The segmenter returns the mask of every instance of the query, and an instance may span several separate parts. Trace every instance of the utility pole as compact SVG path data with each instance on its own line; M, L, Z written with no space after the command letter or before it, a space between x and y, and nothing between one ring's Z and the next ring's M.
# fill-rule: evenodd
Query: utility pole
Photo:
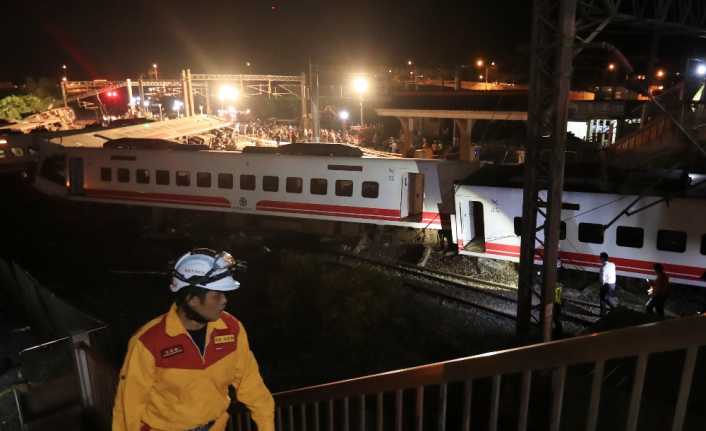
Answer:
M320 142L320 122L318 104L319 106L319 76L318 67L310 62L309 67L310 90L311 94L311 110L313 122L313 137L315 142Z
M544 224L544 239L542 255L544 272L542 291L542 336L545 341L551 341L554 294L557 277L558 246L560 231L562 194L565 162L566 129L575 32L576 0L535 0L532 13L533 30L532 35L526 157L525 162L520 270L518 288L517 333L521 336L528 336L531 314L532 288L534 284L534 262L536 255L536 232L543 228L537 226L537 213L540 206L539 189L538 172L542 163L542 147L547 146L551 151L551 167L543 170L548 173L548 193L547 212Z

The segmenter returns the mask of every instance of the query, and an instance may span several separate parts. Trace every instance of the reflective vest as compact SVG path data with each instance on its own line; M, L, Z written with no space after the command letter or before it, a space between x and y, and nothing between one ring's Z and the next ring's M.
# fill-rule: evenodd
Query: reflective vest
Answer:
M225 429L228 419L227 409L231 402L228 393L228 385L235 385L238 400L247 406L260 431L274 431L274 400L263 382L254 356L250 349L246 333L242 324L230 314L223 312L218 320L207 324L205 352L203 356L180 321L174 304L169 312L147 323L129 341L128 350L121 372L113 413L113 431L136 430L184 431L214 421L211 431L220 431Z

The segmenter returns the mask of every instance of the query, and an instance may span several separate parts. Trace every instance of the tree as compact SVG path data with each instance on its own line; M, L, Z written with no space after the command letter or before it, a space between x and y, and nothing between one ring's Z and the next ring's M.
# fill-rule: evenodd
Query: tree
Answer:
M25 82L23 95L11 95L0 100L0 119L11 121L16 121L27 115L44 111L50 109L57 104L57 85L47 78L33 79L28 77Z
M0 100L0 119L11 121L16 121L21 119L25 115L44 111L51 108L54 102L53 98L49 97L42 98L32 95L11 95Z

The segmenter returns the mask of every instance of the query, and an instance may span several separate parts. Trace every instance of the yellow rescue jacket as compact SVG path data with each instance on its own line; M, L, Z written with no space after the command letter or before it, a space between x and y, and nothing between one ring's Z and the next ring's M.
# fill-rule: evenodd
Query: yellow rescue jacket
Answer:
M260 431L274 431L274 401L260 375L257 363L249 345L244 327L236 318L224 311L218 320L207 324L205 352L203 356L180 321L174 304L169 312L147 323L130 339L127 353L121 372L113 413L113 431L133 431L153 429L163 431L183 431L215 421L212 431L224 430L228 420L227 409L231 401L228 395L228 386L232 384L236 388L238 400L247 406Z

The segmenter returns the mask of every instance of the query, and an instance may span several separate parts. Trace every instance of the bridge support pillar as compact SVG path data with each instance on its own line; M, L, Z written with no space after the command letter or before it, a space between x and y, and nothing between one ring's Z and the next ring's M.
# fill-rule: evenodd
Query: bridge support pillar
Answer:
M205 80L205 104L206 114L209 115L211 114L211 96L209 82Z
M397 117L401 125L402 136L400 150L400 155L406 156L410 151L413 147L413 135L415 128L415 118L409 118Z
M454 121L460 138L459 143L460 141L459 155L461 160L465 160L470 161L475 160L478 158L474 150L475 146L472 143L472 131L475 120L469 119L458 119Z
M196 112L194 100L194 95L192 79L192 75L190 69L186 69L187 87L187 93L189 102L188 104L189 110L188 108L187 116L192 116L196 115Z
M188 116L189 109L188 104L189 100L188 95L188 87L186 75L186 70L182 70L181 72L182 84L182 99L184 111L185 115Z
M301 75L300 88L300 92L301 98L300 96L301 106L301 126L303 130L309 128L308 120L307 105L307 98L306 75L303 71Z
M142 78L140 78L139 81L139 96L140 100L139 111L143 114L141 115L145 116L145 107L146 99L145 101L144 83Z
M130 113L132 115L134 114L135 106L132 90L132 84L131 79L128 78L126 81L127 94Z

